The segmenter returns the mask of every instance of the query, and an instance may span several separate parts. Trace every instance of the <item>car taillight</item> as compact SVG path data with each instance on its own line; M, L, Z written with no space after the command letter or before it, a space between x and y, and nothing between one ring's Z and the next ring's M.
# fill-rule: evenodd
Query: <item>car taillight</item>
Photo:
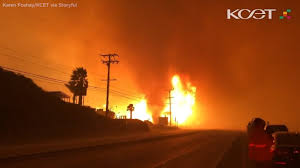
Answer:
M264 148L268 146L265 144L251 144L253 143L249 144L249 147L258 148Z
M255 144L249 144L249 147L255 147Z
M275 164L280 165L286 165L288 163L284 162L274 162Z
M264 144L258 144L257 143L256 148L264 148L268 145Z

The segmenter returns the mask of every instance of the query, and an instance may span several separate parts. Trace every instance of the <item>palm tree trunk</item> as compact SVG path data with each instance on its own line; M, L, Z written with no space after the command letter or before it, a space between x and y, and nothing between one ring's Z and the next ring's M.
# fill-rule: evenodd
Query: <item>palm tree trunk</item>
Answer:
M75 94L73 94L73 104L75 104Z
M82 105L82 95L79 95L79 103L77 104Z

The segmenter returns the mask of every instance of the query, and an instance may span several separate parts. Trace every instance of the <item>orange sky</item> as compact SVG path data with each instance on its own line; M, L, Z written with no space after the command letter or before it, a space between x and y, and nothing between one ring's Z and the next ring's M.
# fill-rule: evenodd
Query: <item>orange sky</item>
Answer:
M232 0L226 2L214 0L208 2L176 0L172 1L167 0L147 1L133 0L129 3L122 0L75 0L80 7L73 9L16 9L0 8L0 59L1 65L68 81L72 68L79 66L87 68L90 85L105 88L105 82L101 81L106 78L106 67L100 62L99 53L119 53L121 64L112 66L112 78L118 78L112 84L112 89L122 91L135 96L141 96L145 95L151 104L161 104L167 95L165 90L169 88L171 75L177 73L193 83L197 88L197 100L203 110L202 114L205 119L201 126L208 128L226 128L243 129L252 117L259 116L264 118L272 123L286 123L289 127L296 129L300 128L299 121L300 66L299 53L299 22L297 16L299 3L295 0L287 2L270 0L251 2ZM232 20L226 20L226 8L275 8L279 10L292 9L292 19L288 21L276 19L270 20L244 20L240 21ZM89 89L86 104L96 107L105 104L105 90L95 90ZM111 105L120 107L133 101L111 94ZM65 86L35 81L46 90L60 90L68 92ZM273 16L278 18L279 12ZM150 106L156 111L157 107Z

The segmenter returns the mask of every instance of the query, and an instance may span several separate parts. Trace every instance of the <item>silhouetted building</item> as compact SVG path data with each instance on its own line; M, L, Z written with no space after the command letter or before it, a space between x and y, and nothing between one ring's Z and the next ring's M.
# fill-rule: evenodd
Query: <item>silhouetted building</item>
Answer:
M168 117L159 117L158 124L158 125L163 126L168 126Z
M70 102L70 96L69 96L63 92L61 91L51 91L47 93L49 93L49 94L59 98L64 101L66 102Z
M103 116L106 116L106 111L105 111L102 109L96 109L96 113ZM108 115L107 117L113 119L115 118L115 112L110 111L109 110Z
M120 115L115 118L117 119L127 119L127 116L125 115Z

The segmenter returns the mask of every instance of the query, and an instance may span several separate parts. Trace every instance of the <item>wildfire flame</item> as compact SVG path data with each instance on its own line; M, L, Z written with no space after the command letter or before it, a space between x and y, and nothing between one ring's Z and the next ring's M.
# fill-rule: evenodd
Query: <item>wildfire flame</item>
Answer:
M152 122L153 121L152 118L151 112L149 111L147 105L147 101L146 99L142 99L141 101L135 104L134 105L133 117L134 119L138 119L144 121L144 120L148 120ZM127 115L128 119L130 116L130 115L128 112Z
M188 120L190 119L193 114L194 108L195 110L195 105L196 87L192 86L189 82L184 85L183 84L179 76L178 75L174 75L171 80L173 89L171 92L172 102L172 110L171 108L172 113L172 117L171 119L174 124L176 120L176 122L180 125L186 125ZM163 115L165 114L169 114L169 101L167 98L166 102L167 102L165 107L161 114Z
M190 119L191 119L195 110L195 107L196 87L191 84L190 82L184 83L183 83L178 75L174 75L172 78L171 83L173 88L171 92L172 102L172 118L171 118L173 125L178 122L178 125L187 125L189 120ZM147 120L153 122L152 114L147 105L147 101L144 97L142 100L137 103L133 104L134 105L133 118L135 119L144 120L142 121ZM170 111L169 113L169 99L165 99L166 104L161 113L161 116L165 116L166 114L169 118ZM130 118L130 112L127 112L126 115L127 118Z

